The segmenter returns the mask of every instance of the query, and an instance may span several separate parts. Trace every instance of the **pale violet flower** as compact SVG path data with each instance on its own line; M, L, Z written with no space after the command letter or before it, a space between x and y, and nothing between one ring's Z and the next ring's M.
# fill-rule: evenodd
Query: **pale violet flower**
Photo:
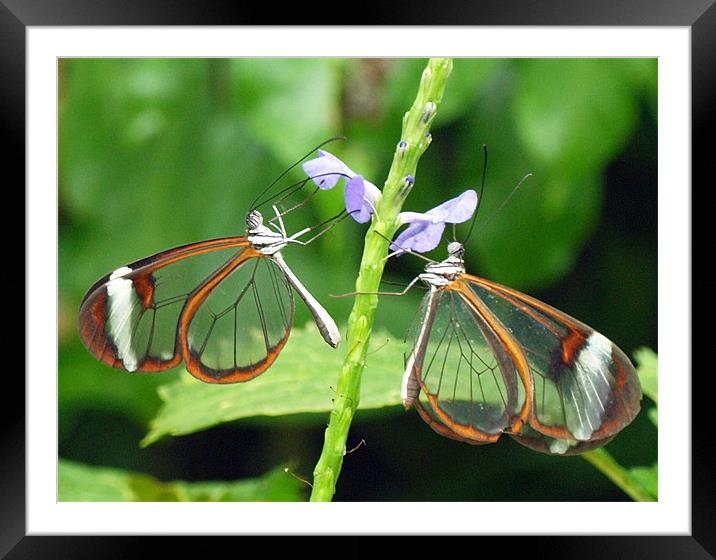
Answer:
M434 249L439 243L447 223L456 224L469 220L475 211L477 204L477 193L473 190L468 190L459 196L447 201L425 213L405 212L400 213L398 219L403 224L410 224L393 242L390 249L399 253L409 250L422 253Z
M375 210L375 206L381 194L380 190L373 184L351 170L348 166L335 156L323 150L318 150L318 157L305 162L302 167L304 171L319 188L326 190L334 188L340 179L346 179L345 192L345 203L347 212L359 223L364 223L370 221L372 215Z

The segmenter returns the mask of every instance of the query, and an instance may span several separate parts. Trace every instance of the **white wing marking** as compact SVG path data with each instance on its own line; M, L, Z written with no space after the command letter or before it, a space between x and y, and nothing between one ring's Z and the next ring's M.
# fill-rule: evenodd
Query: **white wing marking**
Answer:
M114 271L110 276L107 286L107 291L109 302L109 319L110 335L117 349L117 355L123 362L125 368L131 372L137 370L138 362L132 346L132 313L137 302L134 295L133 281L122 277L132 270L125 266Z

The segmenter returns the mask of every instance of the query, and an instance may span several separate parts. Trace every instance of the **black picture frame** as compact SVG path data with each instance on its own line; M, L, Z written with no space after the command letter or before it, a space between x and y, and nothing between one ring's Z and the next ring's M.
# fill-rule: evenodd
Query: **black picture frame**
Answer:
M714 125L716 49L716 7L713 0L636 0L631 2L568 0L485 0L469 3L452 0L442 0L437 7L426 2L410 3L410 9L387 3L362 6L351 24L484 25L689 26L692 33L692 177L705 177L710 167L707 152ZM201 2L153 0L0 0L0 109L7 169L14 171L7 184L25 184L25 90L26 30L27 26L116 25L256 25L271 23L314 24L316 8L303 4L277 10L272 6L244 5L207 0ZM692 377L692 530L690 536L648 536L522 537L509 544L511 555L549 553L550 557L583 558L713 558L716 552L714 473L714 444L710 429L708 380L714 376L710 370ZM10 370L15 363L7 362L3 385L6 402L16 405L3 407L2 440L3 459L0 465L0 558L117 558L146 552L146 537L27 536L25 526L25 417L23 376ZM347 547L353 550L363 549L362 545ZM692 356L684 356L685 363L689 363Z

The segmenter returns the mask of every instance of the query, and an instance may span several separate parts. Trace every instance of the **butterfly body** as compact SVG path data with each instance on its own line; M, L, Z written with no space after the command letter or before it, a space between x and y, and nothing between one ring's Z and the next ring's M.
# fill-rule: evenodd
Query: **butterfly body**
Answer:
M448 258L443 261L436 263L430 263L426 266L425 271L419 275L419 279L432 288L437 288L446 287L466 273L463 260L461 256L451 254Z

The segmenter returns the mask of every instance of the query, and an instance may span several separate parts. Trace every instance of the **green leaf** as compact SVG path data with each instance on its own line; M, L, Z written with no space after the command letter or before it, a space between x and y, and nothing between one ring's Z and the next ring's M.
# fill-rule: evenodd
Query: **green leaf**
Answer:
M658 499L658 466L656 462L649 467L634 467L628 470L632 477L637 481L656 499Z
M658 405L658 356L654 351L643 346L634 352L635 359L637 363L637 371L644 394L651 399L654 403ZM647 412L648 417L655 426L658 426L658 407L654 406L649 408Z
M590 463L599 470L615 484L635 501L655 501L657 496L656 490L657 478L651 479L643 471L648 469L644 467L637 467L630 469L626 469L617 462L605 448L598 448L586 452L581 455L582 458ZM656 471L656 463L652 468ZM636 475L634 471L638 471Z
M304 488L302 484L285 472L283 468L277 468L258 478L229 482L220 481L200 482L186 482L182 481L162 482L148 475L113 468L92 466L63 459L59 460L59 500L67 502L124 501L151 502L158 501L302 501Z
M637 363L637 371L642 387L644 394L648 396L654 403L658 404L658 361L657 354L649 348L643 347L634 352L635 359Z
M186 374L179 380L160 387L159 394L164 403L156 417L151 421L149 434L141 441L144 447L166 435L184 435L208 428L221 423L259 415L274 416L303 413L327 412L331 410L336 372L340 370L344 352L331 349L323 340L313 324L309 322L304 329L295 329L276 363L267 372L250 382L227 385L205 384ZM360 409L367 409L401 404L400 393L404 344L383 331L373 334L373 350L363 376Z
M643 501L649 497L654 500L658 500L658 465L656 461L649 467L634 467L627 469L621 466L603 449L597 449L584 454L582 456L600 470L635 500ZM647 347L643 347L634 352L637 365L637 371L643 392L657 404L657 354ZM649 418L657 427L657 406L653 406L646 412Z

